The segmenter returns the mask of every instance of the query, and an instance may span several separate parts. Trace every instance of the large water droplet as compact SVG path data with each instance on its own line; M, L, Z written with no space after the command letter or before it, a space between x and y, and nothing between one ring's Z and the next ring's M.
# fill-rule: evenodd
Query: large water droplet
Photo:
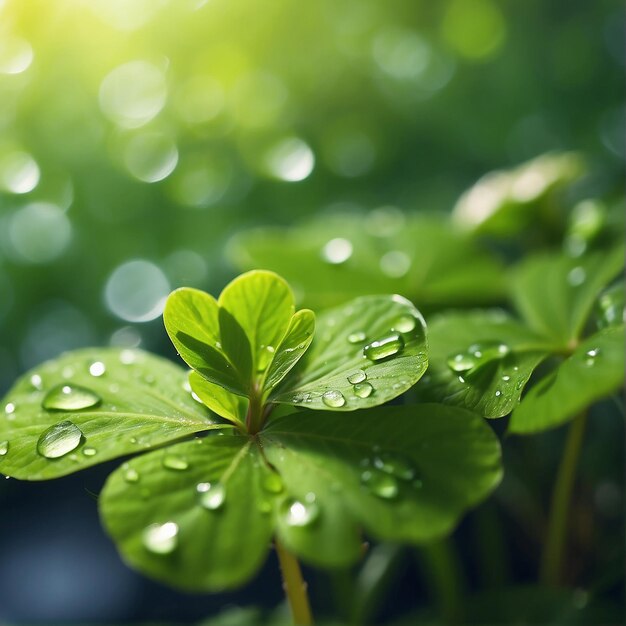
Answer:
M4 441L0 442L0 456L4 456L8 453L9 447L9 441Z
M448 358L447 363L450 368L451 369L456 372L463 372L468 371L474 367L477 362L475 358L470 354L466 353L456 353Z
M162 460L162 464L164 468L172 470L181 471L188 470L189 464L186 459L178 455L172 454L166 454Z
M284 484L282 478L278 473L274 472L268 472L264 477L262 481L262 485L265 490L270 493L276 494L282 492L284 488Z
M367 398L371 395L374 390L373 386L368 382L359 383L355 384L353 388L354 394L358 397L363 399Z
M82 436L82 432L75 424L68 420L64 420L52 426L42 433L37 444L37 451L40 455L50 459L59 458L73 451L79 446Z
M287 499L281 503L281 513L288 526L302 527L309 526L319 517L320 510L314 498L309 498L305 501L301 501L296 499Z
M412 480L416 475L415 467L410 459L395 453L386 453L384 452L377 455L374 459L374 466L380 470L404 480Z
M165 555L173 552L177 546L178 542L178 533L179 529L177 524L173 522L167 522L163 524L153 524L147 527L143 533L143 543L146 549L155 554Z
M375 495L384 499L394 499L398 494L398 485L394 476L388 473L375 469L367 469L361 473L361 483L366 486L368 490Z
M352 344L360 343L366 340L366 336L365 332L361 331L357 331L350 333L347 338L348 342Z
M361 383L366 380L367 376L363 370L359 369L347 376L348 383L355 384Z
M106 371L106 367L104 363L100 361L96 361L89 366L89 372L93 377L99 377L103 375Z
M392 330L402 333L409 333L415 329L417 324L417 321L415 317L411 315L402 315L394 320L392 324Z
M224 503L226 495L226 491L224 485L219 482L207 483L199 483L196 488L199 495L199 502L205 509L212 510L218 510Z
M387 336L372 342L363 348L363 355L370 360L375 361L381 360L391 356L395 355L403 349L404 345L404 341L400 335L396 333L392 333Z
M51 389L44 398L42 404L43 408L50 411L68 411L79 410L93 407L100 403L101 399L97 394L90 390L73 384L61 384Z
M338 408L344 406L346 402L345 398L341 392L337 390L330 390L325 392L322 396L322 400L324 404L332 408Z

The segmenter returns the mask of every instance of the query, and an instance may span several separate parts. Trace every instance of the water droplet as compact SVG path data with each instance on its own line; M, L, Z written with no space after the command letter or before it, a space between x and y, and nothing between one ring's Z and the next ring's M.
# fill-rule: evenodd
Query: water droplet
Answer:
M347 338L348 342L352 344L354 344L362 342L366 340L366 334L362 331L355 331L357 332L350 333Z
M586 366L590 367L594 365L599 354L600 354L600 350L598 348L587 350L584 356L584 362Z
M173 454L166 454L162 460L162 464L164 468L172 470L181 471L187 470L190 464L183 457Z
M465 353L458 353L448 358L447 363L450 368L451 369L456 372L463 372L468 371L473 368L476 364L476 359L472 355Z
M147 527L143 533L143 543L146 549L155 554L165 555L173 552L177 546L178 542L178 533L179 529L177 524L173 522L167 522L163 524L153 524Z
M353 250L352 242L344 238L335 238L327 242L324 246L321 253L322 258L328 263L336 265L344 263L351 257Z
M345 398L341 392L337 390L330 390L325 392L322 396L322 400L324 404L332 408L338 408L344 406L346 402Z
M97 450L95 448L91 447L84 447L82 451L83 455L89 457L95 456L97 454Z
M5 414L8 415L13 415L15 412L16 407L14 403L8 402L5 406Z
M354 385L353 390L355 395L363 399L367 398L371 395L374 390L373 386L368 382L364 382L362 383L358 383Z
M185 380L182 385L183 390L189 393L193 392L190 384L188 380Z
M392 330L402 333L409 333L415 329L417 324L417 321L415 317L411 315L402 315L395 320L392 324Z
M64 420L52 426L42 433L37 444L37 451L40 455L50 459L60 458L76 449L80 443L82 436L82 432L75 424L68 420Z
M264 371L269 365L275 353L275 348L270 345L265 346L261 346L261 353L260 353L257 365L257 370L260 372Z
M415 468L411 460L402 456L392 453L381 453L374 458L374 466L380 470L404 480L412 480L416 474Z
M138 482L140 477L138 471L133 468L126 465L122 467L124 471L123 477L126 482L130 483L134 483Z
M9 447L9 441L4 441L0 442L0 456L4 456L8 453Z
M521 390L524 385L525 381L523 380L519 380L516 384L516 390Z
M448 367L455 372L466 372L495 359L502 359L510 353L510 348L507 344L500 342L485 342L471 345L466 351L451 355L447 360Z
M288 526L303 527L311 525L319 516L320 512L319 507L314 500L305 502L295 499L287 499L281 503L281 513L285 521Z
M263 488L268 492L274 494L281 493L284 488L284 484L282 479L280 475L276 472L268 472L264 477L262 483Z
M495 392L495 396L498 397L500 397L502 394L501 390L496 390Z
M44 398L42 404L43 408L50 411L68 411L79 410L93 407L101 402L101 398L96 394L90 390L73 384L61 384L51 389Z
M583 284L586 279L586 272L584 268L580 266L576 266L570 271L567 276L567 280L570 285L575 287Z
M99 377L103 375L106 371L106 367L104 363L100 361L96 361L89 366L89 372L93 377Z
M363 370L359 369L347 376L348 383L355 384L361 383L366 380L367 376Z
M508 375L503 375L501 378L502 381L507 382L510 380L510 376Z
M398 485L394 476L385 472L375 469L369 469L362 472L361 477L362 484L366 486L368 490L377 496L386 499L394 499L398 494Z
M199 502L205 509L212 510L217 510L224 504L226 493L225 486L219 482L210 483L206 482L204 483L199 483L196 488L199 495Z
M133 350L129 349L125 349L120 352L119 358L121 363L125 365L129 365L134 363L137 358L137 353Z
M35 389L40 390L43 388L43 383L42 378L41 376L37 374L33 374L30 379L30 381L32 385Z
M404 341L400 335L396 333L392 333L392 334L372 342L363 348L363 355L370 360L375 361L381 360L391 356L395 355L403 349L404 345Z
M625 304L626 292L622 281L606 289L600 296L595 308L597 326L601 329L613 326L620 325L626 321L626 313Z

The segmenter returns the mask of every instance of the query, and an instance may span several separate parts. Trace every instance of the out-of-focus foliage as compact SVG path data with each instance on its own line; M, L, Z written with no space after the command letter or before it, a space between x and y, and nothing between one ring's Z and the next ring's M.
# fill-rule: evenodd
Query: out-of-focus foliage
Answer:
M618 5L610 1L593 3L475 0L418 1L326 0L306 4L285 0L259 5L248 0L91 0L4 0L0 5L0 325L0 386L6 388L19 372L65 349L104 343L160 347L157 318L168 290L182 284L219 289L233 271L223 260L223 246L230 234L247 225L290 222L316 212L394 204L405 210L449 210L464 190L491 169L506 169L548 150L574 149L586 152L591 177L568 195L579 200L620 190L623 150L621 17Z

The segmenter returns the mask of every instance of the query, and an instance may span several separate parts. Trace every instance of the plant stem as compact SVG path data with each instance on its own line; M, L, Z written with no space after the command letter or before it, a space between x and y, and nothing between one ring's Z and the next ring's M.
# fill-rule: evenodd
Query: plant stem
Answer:
M542 560L540 574L541 583L552 586L557 586L561 583L562 568L567 536L567 521L577 465L582 445L586 422L586 413L582 413L574 419L569 429L562 458L559 467L552 498L548 529Z
M313 624L313 620L309 602L306 583L303 579L299 563L295 557L281 545L279 541L275 539L275 545L278 557L283 580L283 586L291 612L294 624L298 626L309 626Z

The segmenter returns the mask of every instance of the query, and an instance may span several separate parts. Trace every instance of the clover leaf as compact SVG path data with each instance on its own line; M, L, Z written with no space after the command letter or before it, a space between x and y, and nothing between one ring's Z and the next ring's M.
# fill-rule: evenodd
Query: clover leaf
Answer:
M139 350L103 348L78 350L42 364L20 378L4 400L4 419L0 420L0 472L20 479L39 480L59 477L110 459L156 447L198 432L228 426L192 397L188 387L186 371L166 360Z
M445 313L433 321L429 329L431 369L420 391L421 397L472 408L487 417L501 417L512 412L511 432L533 432L556 426L573 417L592 403L616 391L623 380L623 360L620 338L623 334L623 313L616 309L621 308L619 291L602 291L620 270L623 263L623 249L614 248L605 252L574 259L558 255L533 257L516 270L512 288L513 298L522 319L517 319L503 312L483 311ZM526 385L541 362L545 364L527 394L522 398ZM610 328L596 332L597 326ZM610 323L604 323L607 310ZM600 322L593 323L594 314Z
M346 566L358 560L362 549L361 527L372 537L414 543L426 542L449 531L463 510L481 500L497 485L501 477L499 444L491 431L476 415L454 407L426 405L414 407L387 407L358 412L337 421L334 413L301 411L274 420L254 438L243 434L206 437L149 453L129 462L110 476L99 500L104 525L129 563L156 578L175 586L198 590L231 588L250 579L266 559L270 538L274 535L307 563L324 567ZM133 480L126 479L130 468Z

